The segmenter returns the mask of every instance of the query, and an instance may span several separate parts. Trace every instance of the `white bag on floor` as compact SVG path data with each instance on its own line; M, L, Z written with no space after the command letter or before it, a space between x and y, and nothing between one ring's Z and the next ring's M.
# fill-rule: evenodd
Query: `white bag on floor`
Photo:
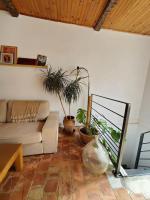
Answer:
M99 175L105 173L109 165L110 161L108 154L106 150L98 140L98 137L97 137L86 145L83 150L82 157L84 165L90 172L96 175Z

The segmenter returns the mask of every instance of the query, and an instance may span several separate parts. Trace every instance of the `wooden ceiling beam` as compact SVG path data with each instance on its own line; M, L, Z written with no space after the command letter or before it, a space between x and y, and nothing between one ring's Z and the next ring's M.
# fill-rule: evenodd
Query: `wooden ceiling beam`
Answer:
M106 18L108 14L111 10L115 3L116 5L117 1L118 0L107 0L107 2L102 12L102 13L97 21L95 26L94 27L93 26L94 30L99 31L101 28L105 20L105 18Z
M6 10L12 15L10 16L17 17L19 16L19 13L12 1L13 0L2 0L3 3L6 8Z

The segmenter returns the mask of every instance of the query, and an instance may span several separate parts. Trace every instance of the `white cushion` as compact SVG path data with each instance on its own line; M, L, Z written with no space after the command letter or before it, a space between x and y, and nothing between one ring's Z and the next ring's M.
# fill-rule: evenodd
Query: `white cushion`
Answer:
M27 144L31 144L39 142L43 141L42 140L41 131L39 129L39 122L25 122L21 123L0 123L0 143L18 143Z
M12 119L11 118L13 105L15 102L15 105L19 104L19 107L22 106L22 110L20 107L19 112L20 114L21 112L21 116L22 116L19 121L23 120L24 118L24 108L29 102L29 104L31 103L36 105L37 102L39 105L38 111L36 117L37 118L33 121L43 120L47 118L49 114L50 107L49 106L49 102L44 100L38 100L40 101L34 100L10 100L9 102L8 100L7 116L7 122L12 122ZM32 107L33 106L30 106L30 110ZM33 112L31 109L31 113ZM19 111L14 111L17 112ZM29 110L28 111L29 113Z
M50 110L49 103L48 101L40 101L39 109L37 115L37 120L43 120L47 118L49 114Z

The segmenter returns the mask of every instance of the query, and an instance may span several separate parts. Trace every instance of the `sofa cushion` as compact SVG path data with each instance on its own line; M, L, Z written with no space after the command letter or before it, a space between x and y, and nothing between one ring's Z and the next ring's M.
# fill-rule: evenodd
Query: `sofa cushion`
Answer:
M46 118L48 116L49 112L49 105L48 101L44 101L30 100L11 100L13 101L8 101L7 119L7 122L28 122L42 120Z
M27 144L31 144L35 143L40 142L42 141L41 130L41 126L40 122L26 122L22 123L0 123L0 143L18 143Z
M6 118L7 106L7 102L4 100L0 100L0 124L2 122L6 122Z
M40 101L39 109L37 114L37 118L36 116L37 120L43 120L47 118L49 114L50 110L49 106L49 102L47 101Z

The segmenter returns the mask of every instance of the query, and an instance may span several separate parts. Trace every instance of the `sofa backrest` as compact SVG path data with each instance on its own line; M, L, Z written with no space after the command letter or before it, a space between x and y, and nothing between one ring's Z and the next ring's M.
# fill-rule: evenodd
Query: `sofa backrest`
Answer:
M8 122L17 122L30 121L34 121L43 120L48 116L50 111L49 106L49 105L48 101L42 101L44 100L39 101L35 100L9 100L7 104L7 112L6 121ZM17 113L15 114L19 116L16 116L16 117L15 121L12 118L12 112ZM33 120L33 116L35 114L34 118ZM33 114L30 116L29 115L29 114ZM37 105L39 106L34 106ZM25 115L26 113L26 117ZM32 120L31 118L32 116Z
M2 123L6 122L6 118L7 106L7 102L4 100L0 100L0 123Z

